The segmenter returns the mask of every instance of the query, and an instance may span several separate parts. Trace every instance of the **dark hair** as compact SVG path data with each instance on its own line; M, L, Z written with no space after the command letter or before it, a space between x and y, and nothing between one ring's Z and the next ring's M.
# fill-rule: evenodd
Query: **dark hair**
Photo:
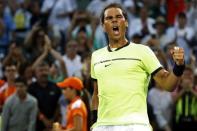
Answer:
M5 72L6 68L11 66L15 66L17 69L17 64L14 62L10 62L6 63L4 66L3 64L2 71Z
M101 13L101 18L100 16L102 25L104 22L104 14L107 9L112 8L118 8L122 10L123 15L126 20L128 20L128 17L125 9L119 4L115 3L112 3L110 4L104 8L102 12Z
M27 86L27 82L24 78L20 77L17 77L14 82L17 83L22 83Z
M184 12L180 12L178 15L178 18L185 18L186 20L187 17L185 13Z
M37 67L41 67L50 66L49 62L48 62L45 60L41 61L36 67L37 69Z

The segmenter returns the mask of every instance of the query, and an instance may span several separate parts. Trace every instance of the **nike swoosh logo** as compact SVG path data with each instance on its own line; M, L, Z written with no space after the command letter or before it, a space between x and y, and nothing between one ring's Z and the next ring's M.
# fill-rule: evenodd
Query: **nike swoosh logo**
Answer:
M109 64L105 65L105 67L107 67L111 65L112 64Z

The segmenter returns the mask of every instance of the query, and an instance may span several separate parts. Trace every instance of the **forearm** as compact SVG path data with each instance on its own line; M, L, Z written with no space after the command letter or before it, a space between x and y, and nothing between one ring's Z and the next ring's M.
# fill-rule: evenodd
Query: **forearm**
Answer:
M98 96L98 88L96 84L94 82L94 90L92 98L92 101L91 110L97 110L98 108L99 101Z
M173 91L176 87L180 79L180 77L178 77L172 72L171 72L165 77L164 77L162 81L160 86L164 89L168 91Z
M62 56L61 57L60 53L53 49L51 49L50 52L52 56L56 59L61 62L64 62Z
M172 71L170 72L166 71L168 70L162 69L156 73L153 77L156 82L159 86L165 90L169 91L173 91L174 88L175 90L176 86L180 80L181 78L181 76L183 73L185 67L184 63L183 65L177 65L175 64Z
M39 56L33 64L32 66L32 70L34 70L36 67L38 65L45 59L48 53L46 52L45 52Z
M170 72L169 72L164 69L160 70L154 77L155 80L160 87L168 91L173 91L174 87L175 88L181 77L181 75L182 75L185 68L184 57L184 49L179 47L174 47L171 51L172 57L174 61L174 66L172 71Z

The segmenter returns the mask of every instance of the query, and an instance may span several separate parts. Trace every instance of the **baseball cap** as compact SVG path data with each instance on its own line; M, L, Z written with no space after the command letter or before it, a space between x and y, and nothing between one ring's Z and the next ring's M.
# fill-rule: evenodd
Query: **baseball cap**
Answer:
M65 81L59 82L58 81L57 86L61 88L67 88L68 87L73 88L77 90L81 90L84 86L83 87L83 83L79 78L75 77L70 77L65 79L63 80Z

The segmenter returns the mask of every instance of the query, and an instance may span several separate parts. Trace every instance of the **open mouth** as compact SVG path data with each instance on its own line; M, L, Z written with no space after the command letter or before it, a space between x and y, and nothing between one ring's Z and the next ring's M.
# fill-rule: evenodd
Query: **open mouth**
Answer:
M113 26L113 28L112 28L115 35L118 35L119 33L119 27L117 26Z

